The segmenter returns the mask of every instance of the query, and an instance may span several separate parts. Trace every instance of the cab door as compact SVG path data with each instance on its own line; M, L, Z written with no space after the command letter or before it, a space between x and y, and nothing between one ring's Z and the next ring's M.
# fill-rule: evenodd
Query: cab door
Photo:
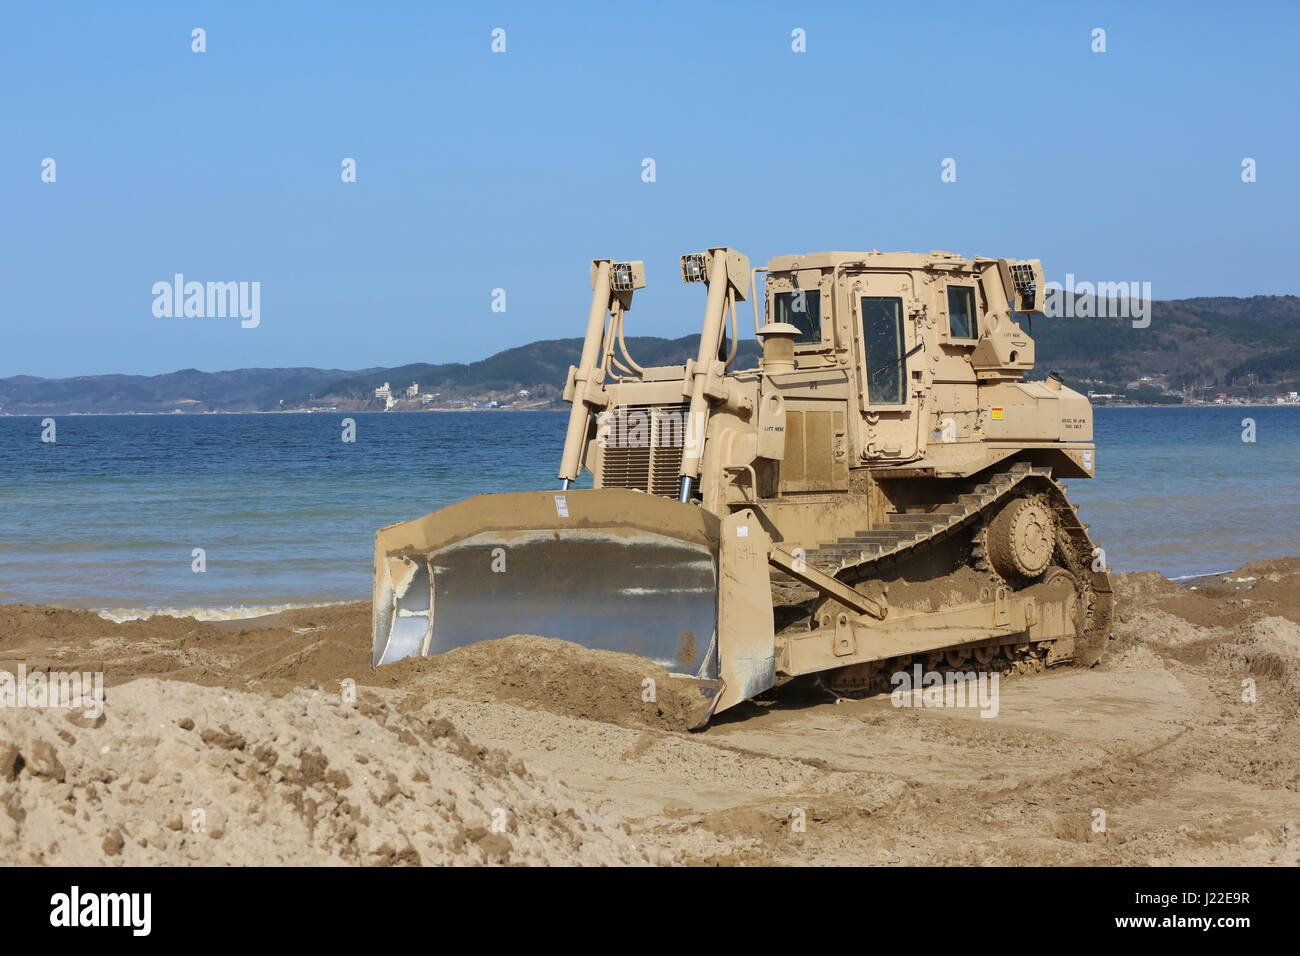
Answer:
M924 352L909 353L918 345L918 329L913 317L915 304L912 275L905 273L864 273L852 277L847 289L849 313L852 319L862 424L861 447L864 461L886 463L913 460L921 454L919 426L922 389L912 387L923 368Z

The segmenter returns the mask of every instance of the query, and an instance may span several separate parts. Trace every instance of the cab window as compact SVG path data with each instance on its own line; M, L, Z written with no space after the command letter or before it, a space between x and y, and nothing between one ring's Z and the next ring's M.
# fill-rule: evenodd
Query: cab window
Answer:
M868 373L868 400L870 404L901 404L905 401L906 365L904 342L903 303L899 297L862 297L861 312Z
M949 334L951 338L964 339L974 339L978 337L974 288L965 286L955 286L949 285L947 291L949 322Z
M778 292L774 294L774 321L778 323L788 323L800 329L800 334L795 340L796 344L821 342L820 290L813 290L797 290L786 292Z

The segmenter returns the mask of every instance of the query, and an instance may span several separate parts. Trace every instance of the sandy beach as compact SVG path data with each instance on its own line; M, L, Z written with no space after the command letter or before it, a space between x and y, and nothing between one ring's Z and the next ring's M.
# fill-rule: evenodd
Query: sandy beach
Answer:
M688 706L662 668L637 657L588 650L554 639L521 636L377 668L369 667L369 606L360 603L215 624L167 617L113 624L92 612L23 606L0 607L0 669L103 671L106 685L104 712L0 707L0 862L32 864L803 864L1297 864L1300 854L1300 558L1248 564L1237 572L1178 585L1152 573L1117 575L1120 620L1102 666L1004 678L996 720L971 709L896 708L887 697L837 701L824 694L786 690L727 714L702 733L680 729ZM656 681L656 701L643 700L646 677ZM1255 701L1242 700L1246 680L1253 681Z

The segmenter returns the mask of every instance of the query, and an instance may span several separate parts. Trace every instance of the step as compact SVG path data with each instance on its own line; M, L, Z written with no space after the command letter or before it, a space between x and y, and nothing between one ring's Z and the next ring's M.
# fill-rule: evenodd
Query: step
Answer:
M883 527L883 530L912 530L931 531L946 528L955 519L955 515L929 516L892 516Z
M883 551L892 550L892 546L882 548L877 545L864 545L859 547L851 547L847 546L824 549L808 556L807 560L812 564L822 560L831 561L839 561L847 557L852 557L855 561L863 557L870 558L877 557Z
M938 518L930 514L914 514L894 513L885 515L885 527L904 527L930 525L946 520L946 518Z
M829 546L834 547L842 545L856 546L861 543L887 543L914 539L925 536L924 532L914 529L899 529L897 530L881 530L858 534L846 539L842 539Z
M873 558L892 552L901 546L912 545L912 541L900 542L896 541L879 544L864 544L860 546L848 546L829 548L820 551L808 557L809 562L815 562L822 559L839 561L847 557L857 560L863 556L867 558Z
M807 557L808 562L815 562L821 560L840 560L846 556L852 556L856 559L862 555L873 557L880 553L881 547L876 545L849 546L823 548Z
M897 536L892 536L887 539L876 536L869 536L864 534L840 539L820 545L810 553L826 553L832 551L839 551L847 549L855 550L865 547L876 547L886 541L892 542L898 540Z

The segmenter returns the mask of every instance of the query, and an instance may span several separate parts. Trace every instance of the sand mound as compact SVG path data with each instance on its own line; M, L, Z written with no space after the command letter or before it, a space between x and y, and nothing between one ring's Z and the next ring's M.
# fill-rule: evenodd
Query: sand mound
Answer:
M1124 613L1117 615L1112 632L1114 640L1119 642L1118 651L1126 644L1145 643L1168 647L1184 647L1200 642L1212 640L1218 635L1215 630L1192 624L1182 618L1156 608L1128 606Z
M1104 670L1123 672L1148 672L1165 666L1163 659L1159 656L1145 643L1135 643L1115 649L1103 659L1101 665Z
M369 605L359 604L299 609L257 619L217 622L161 617L116 624L87 611L21 606L0 607L0 668L14 672L21 662L31 669L102 671L109 687L144 676L281 695L306 686L337 692L343 680L413 693L423 701L436 697L502 701L620 725L683 730L700 705L697 693L654 663L634 655L595 650L560 640L522 636L467 646L433 658L412 659L372 669ZM654 682L654 700L645 700L647 678Z
M1243 670L1256 676L1280 678L1294 685L1300 685L1300 626L1285 618L1269 616L1251 622L1242 628L1234 640L1217 646L1212 653L1212 660L1237 670Z
M366 682L408 692L415 707L443 697L475 702L500 702L544 710L557 715L600 721L626 727L644 727L684 731L703 702L691 685L670 676L665 669L639 656L587 648L566 641L534 636L517 636L465 646L433 657L408 659L377 668Z
M1190 588L1171 581L1154 572L1137 572L1126 574L1112 574L1112 581L1116 597L1116 622L1121 625L1134 613L1145 610L1159 611L1200 627L1208 628L1234 624L1248 618L1250 602L1237 592L1197 586L1197 582L1188 582Z
M1154 600L1165 598L1180 598L1186 596L1186 590L1157 572L1112 573L1111 580L1118 602L1123 605L1134 605L1150 603Z
M0 709L0 863L72 865L423 864L535 863L616 864L648 862L626 834L596 815L556 781L531 773L507 754L478 747L443 720L422 721L364 695L352 705L338 695L297 691L279 698L144 678L110 690L104 715L96 721L66 710Z
M283 693L298 687L351 677L361 683L370 669L369 608L365 603L303 609L248 620L208 622L162 616L116 624L92 612L48 607L0 606L0 668L12 670L22 661L30 667L103 672L109 686L146 676L163 677L200 684Z

